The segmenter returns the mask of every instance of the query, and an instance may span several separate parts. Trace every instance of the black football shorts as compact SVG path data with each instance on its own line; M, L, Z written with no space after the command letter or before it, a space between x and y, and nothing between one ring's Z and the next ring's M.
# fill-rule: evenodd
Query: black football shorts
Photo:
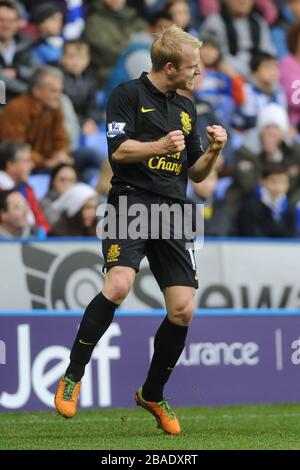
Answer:
M174 238L173 224L175 220L170 221L170 239L161 238L162 228L155 225L154 236L150 230L151 226L151 207L155 205L166 204L170 206L175 203L181 203L167 197L154 194L144 190L124 184L112 186L109 193L107 203L116 210L108 217L108 212L105 214L110 226L109 236L103 236L102 245L104 260L103 272L105 272L114 266L122 266L131 267L138 272L141 260L146 256L149 262L150 268L161 290L171 286L190 286L198 289L198 281L192 240L184 238ZM130 215L130 208L135 209L137 204L142 204L144 209L142 222L137 231L143 235L139 237L132 237L129 232L130 224L134 227L138 226L136 213ZM104 224L104 231L109 227ZM147 224L145 224L145 217L147 217Z

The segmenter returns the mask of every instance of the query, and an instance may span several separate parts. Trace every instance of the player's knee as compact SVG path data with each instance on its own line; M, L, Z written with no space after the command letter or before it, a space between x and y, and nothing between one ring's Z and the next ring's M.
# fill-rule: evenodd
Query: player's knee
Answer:
M193 300L190 301L184 304L179 304L175 306L172 312L170 312L171 320L175 323L181 326L188 326L192 320L195 309L195 306Z
M119 305L127 296L130 290L132 285L133 279L132 275L121 269L115 269L113 273L112 273L106 278L103 290L104 295L110 300L115 303Z
M131 286L127 279L125 279L120 276L115 276L113 280L109 285L110 286L106 286L107 296L111 301L117 304L121 304L122 302L127 296L129 292Z

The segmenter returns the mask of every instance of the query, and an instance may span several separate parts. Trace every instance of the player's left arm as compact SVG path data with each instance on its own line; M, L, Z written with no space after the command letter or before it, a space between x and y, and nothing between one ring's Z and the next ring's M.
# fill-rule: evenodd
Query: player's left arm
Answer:
M190 178L195 182L201 182L209 175L222 151L227 141L227 133L225 129L221 126L217 125L213 125L206 128L206 133L209 144L207 149L196 161L193 165L189 167L188 173Z

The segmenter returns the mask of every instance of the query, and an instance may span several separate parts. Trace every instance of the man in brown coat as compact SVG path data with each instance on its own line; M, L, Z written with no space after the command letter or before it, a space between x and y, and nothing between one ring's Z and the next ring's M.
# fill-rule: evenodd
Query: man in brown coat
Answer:
M50 169L60 163L69 163L73 161L72 157L68 153L68 138L63 125L63 118L61 108L61 99L63 87L63 80L61 72L56 68L48 66L43 66L33 74L30 84L29 91L12 100L5 106L4 110L0 116L0 141L16 141L22 143L27 143L31 145L31 155L35 168Z

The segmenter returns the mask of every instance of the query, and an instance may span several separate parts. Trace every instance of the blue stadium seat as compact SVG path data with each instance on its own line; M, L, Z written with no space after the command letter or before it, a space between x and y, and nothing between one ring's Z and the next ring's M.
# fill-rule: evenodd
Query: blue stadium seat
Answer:
M46 174L37 174L35 175L31 175L28 182L32 187L34 190L36 196L39 200L43 198L46 194L48 190L50 179L50 175Z

